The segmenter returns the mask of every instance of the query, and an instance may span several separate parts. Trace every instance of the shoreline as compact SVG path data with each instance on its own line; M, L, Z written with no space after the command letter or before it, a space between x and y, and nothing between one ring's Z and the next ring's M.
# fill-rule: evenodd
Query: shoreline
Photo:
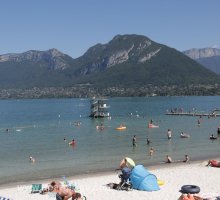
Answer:
M106 200L119 200L123 199L130 200L136 199L141 200L155 200L162 199L177 200L181 194L180 190L183 185L194 185L200 187L200 192L198 195L203 198L214 199L218 196L220 197L219 187L220 183L220 179L217 178L220 176L220 168L210 167L204 165L208 162L203 160L204 161L192 161L189 163L174 163L156 166L147 167L148 171L153 174L163 183L158 191L142 191L133 189L132 191L116 190L110 188L106 185L113 183L119 184L120 180L116 172L102 172L94 174L75 176L68 176L67 180L76 186L76 191L87 197L87 199ZM16 185L16 183L0 187L0 196L16 200L54 200L57 193L49 192L42 195L38 193L32 194L31 189L33 183L41 183L44 189L53 180L61 181L62 185L64 180L59 179L46 179L39 181L35 181L25 182L24 184Z
M173 168L184 166L197 164L201 164L201 165L206 162L207 163L209 159L197 159L195 160L190 160L189 162L185 163L182 161L175 161L172 163L167 163L163 162L155 164L147 165L145 165L143 166L149 170ZM26 181L24 180L12 182L12 181L9 182L4 184L0 184L0 189L11 188L21 185L30 185L34 183L43 183L47 182L47 183L51 182L51 180L63 181L63 177L61 176L53 176L55 177L51 177L41 178L42 177L31 179ZM107 170L91 172L75 174L76 175L66 175L65 177L68 179L74 180L75 179L81 179L97 177L103 176L116 175L117 177L117 171L116 173L115 169L105 169ZM214 158L209 158L211 159L220 160L220 157L212 157Z

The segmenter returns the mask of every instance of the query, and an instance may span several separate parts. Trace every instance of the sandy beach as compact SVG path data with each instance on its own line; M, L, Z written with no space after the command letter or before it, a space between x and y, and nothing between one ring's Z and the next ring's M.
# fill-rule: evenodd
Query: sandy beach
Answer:
M105 185L111 183L119 183L119 179L116 172L89 175L85 175L74 177L69 177L68 181L75 184L76 188L79 189L79 192L87 197L87 199L95 200L113 200L111 199L118 200L122 199L131 200L136 199L143 200L141 199L156 200L162 199L165 200L177 200L181 194L179 191L181 186L190 184L199 186L201 190L200 195L204 197L209 197L220 196L219 186L220 184L220 169L212 167L205 167L206 161L199 161L191 163L165 164L159 166L152 166L147 168L151 173L156 175L158 179L163 181L166 183L162 186L161 186L159 191L150 192L133 190L131 191L118 191L110 188ZM43 187L47 187L47 185L51 180L43 180L41 181L33 181L28 183L22 184L17 184L9 186L4 185L0 187L0 196L9 198L15 200L51 200L55 199L54 193L47 193L43 195L38 193L34 194L31 194L31 183L42 183ZM61 183L64 180L60 179Z

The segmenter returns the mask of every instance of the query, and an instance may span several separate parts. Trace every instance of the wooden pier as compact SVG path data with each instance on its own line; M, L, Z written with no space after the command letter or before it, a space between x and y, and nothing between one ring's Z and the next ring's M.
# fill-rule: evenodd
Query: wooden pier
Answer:
M220 117L220 113L216 113L216 111L220 111L220 109L216 109L214 110L210 113L206 113L194 112L167 112L166 115L182 116L200 116L215 117Z

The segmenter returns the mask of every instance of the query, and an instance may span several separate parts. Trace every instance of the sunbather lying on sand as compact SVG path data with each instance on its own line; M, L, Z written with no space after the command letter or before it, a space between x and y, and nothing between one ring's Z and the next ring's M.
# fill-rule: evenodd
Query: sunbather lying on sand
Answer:
M220 161L214 160L209 160L207 165L206 166L216 167L220 167Z
M204 199L200 197L195 195L189 194L188 195L184 194L180 196L178 200L202 200Z
M50 184L52 188L52 191L57 193L64 199L62 200L67 200L72 197L72 200L82 200L81 195L80 193L76 193L76 192L68 188L69 187L62 186L60 182L52 181Z

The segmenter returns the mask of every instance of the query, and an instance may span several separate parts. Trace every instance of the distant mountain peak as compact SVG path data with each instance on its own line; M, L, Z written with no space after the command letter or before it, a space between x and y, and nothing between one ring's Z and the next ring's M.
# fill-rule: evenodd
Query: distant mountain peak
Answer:
M189 50L184 51L183 53L189 57L195 60L202 65L208 69L218 74L220 74L220 49L214 48L213 48L207 47L209 48L204 48L198 49L194 48Z
M214 48L207 47L209 48L198 48L200 49L195 48L184 51L183 53L190 57L190 58L195 59L205 58L215 56L220 56L220 49Z
M0 55L0 62L9 62L7 61L20 63L23 62L33 62L37 63L38 62L43 62L47 63L48 67L48 68L56 70L59 69L63 70L64 69L68 67L69 67L64 58L68 56L66 55L54 48L44 51L30 50L23 53L9 54Z
M159 53L162 47L163 46L157 45L151 40L146 36L131 34L132 35L126 34L128 35L117 35L110 41L106 44L98 44L88 49L88 50L81 58L88 59L87 65L81 68L80 74L90 74L98 71L107 69L123 63L130 62L134 64L143 63L148 61Z

